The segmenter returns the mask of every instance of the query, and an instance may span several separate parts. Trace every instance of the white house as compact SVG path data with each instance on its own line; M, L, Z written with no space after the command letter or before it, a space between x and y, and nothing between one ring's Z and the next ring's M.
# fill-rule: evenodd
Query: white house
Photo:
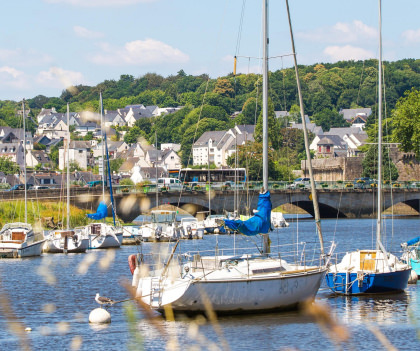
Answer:
M206 132L193 144L193 165L207 165L208 163L212 163L219 167L227 165L227 159L234 151L237 146L245 144L248 141L252 141L254 140L253 136L255 127L254 125L244 125L240 126L236 126L226 131L214 131Z
M86 170L88 165L88 157L90 153L90 143L87 141L71 141L69 151L69 162L72 163L72 162L77 163L82 170ZM59 169L64 171L65 165L65 161L67 156L67 152L65 153L65 148L59 148Z

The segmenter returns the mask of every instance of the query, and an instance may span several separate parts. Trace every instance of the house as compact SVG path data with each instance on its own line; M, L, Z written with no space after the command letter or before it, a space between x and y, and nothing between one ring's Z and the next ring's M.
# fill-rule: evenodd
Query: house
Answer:
M307 130L316 135L320 135L324 134L323 130L321 126L317 126L315 123L311 123L309 117L305 115L305 119ZM303 123L298 123L292 122L290 128L294 129L298 129L303 130Z
M40 123L42 119L46 116L57 113L56 109L53 107L50 109L48 109L42 108L40 112L37 117L38 124L39 123Z
M166 169L180 169L182 168L182 164L181 159L176 152L172 149L166 149L162 151L161 152L162 163Z
M171 149L175 151L175 152L179 152L181 148L181 144L169 143L162 143L161 145L161 149L162 151L167 149Z
M362 117L365 121L365 123L367 119L372 113L372 112L371 108L357 108L353 109L341 109L339 112L343 117L344 120L350 123L357 117Z
M227 131L212 131L206 132L193 144L193 165L205 165L212 163L218 167L227 166L227 159L234 151L237 146L245 144L248 141L254 141L253 135L255 129L255 125L240 125L230 129Z
M103 116L104 124L105 127L118 126L124 126L127 124L123 116L116 111L112 111L108 112Z
M4 142L1 139L0 144L0 157L7 158L11 161L17 164L22 170L24 167L24 152L23 143L19 141L8 142Z
M50 169L53 167L53 163L46 151L42 150L29 150L26 155L26 166L29 168L33 168L40 167L44 169Z
M82 170L86 170L88 165L91 165L89 159L90 157L91 145L89 141L76 141L72 140L68 151L69 153L69 163L76 163ZM64 171L65 167L65 161L67 156L67 152L65 153L66 150L63 148L59 148L59 169Z
M99 129L98 124L97 126L96 122L91 121L87 121L75 127L75 133L76 133L81 136L86 136L89 132L94 133Z
M13 142L16 143L24 140L23 128L13 128L6 126L0 126L0 143L9 143ZM25 135L26 139L26 150L30 150L33 149L33 138L31 132L27 131L26 131Z
M153 112L141 105L139 106L141 107L129 107L128 109L128 105L125 109L118 110L124 118L126 122L129 127L133 127L134 126L136 121L142 118L149 118L153 117Z

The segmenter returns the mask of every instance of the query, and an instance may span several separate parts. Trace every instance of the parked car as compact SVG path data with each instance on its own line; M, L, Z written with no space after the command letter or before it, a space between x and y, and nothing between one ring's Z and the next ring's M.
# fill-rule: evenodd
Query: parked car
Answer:
M158 188L162 188L165 187L169 189L170 190L181 190L182 188L182 184L180 180L175 178L158 178L158 183L157 181Z
M36 190L40 190L51 189L49 186L43 185L34 185L32 189Z
M310 188L311 184L310 183L310 178L305 177L301 177L296 179L295 179L292 184L291 184L287 187L293 189L303 188L307 189Z
M7 190L7 191L24 190L25 190L25 184L15 184L14 186ZM26 188L27 190L31 189L33 185L31 184L26 184Z
M102 181L100 180L94 180L96 181L91 181L87 182L87 183L84 187L92 188L101 187L102 185ZM107 182L105 182L105 186L107 186Z

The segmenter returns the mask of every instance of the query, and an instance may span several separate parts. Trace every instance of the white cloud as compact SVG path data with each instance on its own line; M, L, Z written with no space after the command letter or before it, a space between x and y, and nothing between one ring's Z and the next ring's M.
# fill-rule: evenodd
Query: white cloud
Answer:
M14 65L19 66L28 67L40 65L45 64L52 62L52 58L48 55L44 53L41 53L31 49L27 50L17 49L9 50L11 49L0 49L0 62L10 62L12 61Z
M374 56L373 52L364 49L359 47L355 47L350 45L346 45L344 46L329 46L324 49L324 53L331 58L332 62L340 61L345 60L362 60L367 59L375 57Z
M37 83L45 86L63 89L73 85L82 84L86 83L82 73L78 72L65 70L61 68L57 67L52 67L47 71L41 71L38 75L36 79Z
M0 67L0 82L1 80L3 86L6 87L15 89L20 90L22 90L28 87L28 80L24 72L9 66L2 66L4 67Z
M344 43L352 43L375 39L377 38L377 31L374 27L370 27L359 20L355 20L350 23L338 22L332 26L320 28L306 32L301 32L297 34L298 37L312 41L318 42L337 43L341 44Z
M141 3L145 3L157 1L158 0L44 0L45 2L55 4L68 4L73 6L88 7L104 7L115 6L117 7Z
M404 38L407 43L419 43L420 41L420 29L416 29L418 30L408 30L402 33L402 37Z
M96 64L109 65L136 65L140 66L152 64L171 63L185 63L189 61L189 56L178 49L174 48L167 44L153 39L148 39L144 40L138 40L126 43L123 48L113 48L107 43L100 44L100 48L103 52L92 56L90 60Z
M79 26L75 26L74 25L73 30L77 36L84 38L90 39L94 39L103 37L105 35L101 32L98 32L92 31L86 28Z

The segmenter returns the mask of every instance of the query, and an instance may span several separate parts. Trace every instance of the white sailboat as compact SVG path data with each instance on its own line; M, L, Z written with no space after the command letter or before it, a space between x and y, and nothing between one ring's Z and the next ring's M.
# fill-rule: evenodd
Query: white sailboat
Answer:
M383 163L382 158L382 62L381 11L381 0L379 0L379 38L378 93L378 173L377 200L376 241L376 250L360 250L348 253L342 258L341 262L331 266L326 276L327 284L332 291L339 294L352 295L398 292L403 291L407 286L411 270L409 266L399 261L397 257L387 252L381 241L382 229L382 186L383 182L382 167Z
M24 204L25 208L24 213L25 215L24 222L6 223L0 231L0 258L19 258L35 256L40 256L44 242L44 240L36 240L34 232L31 224L27 223L27 191L26 160L26 137L25 114L25 102L24 99L22 103L23 121L23 132L24 136L23 143L23 150L24 158L23 156L24 168Z
M100 92L100 107L101 125L102 147L101 170L102 168L102 200L99 205L96 213L92 214L87 214L89 218L96 220L95 222L90 223L84 227L80 228L76 228L76 233L89 238L89 249L99 249L118 248L121 246L123 238L123 230L122 226L116 226L115 217L115 211L112 192L112 185L109 167L108 151L106 134L103 133L103 104L102 95ZM114 221L113 225L111 224L105 223L105 218L107 217L108 207L105 202L105 186L106 182L104 161L105 149L106 149L108 168L108 178L111 197L112 214ZM97 221L102 219L103 219L102 223Z
M264 25L263 76L263 184L265 191L260 194L257 214L246 222L233 221L242 233L252 227L257 229L251 231L261 233L265 248L257 254L239 253L239 249L232 249L228 255L216 247L214 255L204 256L199 253L188 253L174 258L176 245L165 265L152 266L150 272L142 276L140 266L143 262L138 262L134 254L129 259L131 269L134 261L137 266L133 271L132 285L136 290L136 296L152 308L161 311L167 308L188 313L203 312L210 306L216 313L232 313L253 312L293 308L306 300L314 298L326 273L327 267L324 255L321 255L322 265L319 257L313 262L297 260L292 263L286 262L286 257L277 252L271 256L268 233L271 226L270 220L271 208L270 195L268 191L268 104L267 23L267 12L268 0L263 0ZM322 235L321 246L323 251Z
M67 224L67 228L56 229L50 230L46 236L45 235L46 240L43 247L43 252L50 253L81 253L86 252L89 244L89 238L76 234L75 229L70 229L70 164L69 159L70 137L69 112L69 105L67 102L67 123L68 127L67 136L67 145L66 166L67 170L66 174L67 206L67 212L66 216Z
M147 223L140 226L139 231L140 236L141 234L142 241L147 242L168 242L177 241L181 236L182 230L176 220L177 211L166 210L162 210L160 209L151 211L151 219L150 223Z

